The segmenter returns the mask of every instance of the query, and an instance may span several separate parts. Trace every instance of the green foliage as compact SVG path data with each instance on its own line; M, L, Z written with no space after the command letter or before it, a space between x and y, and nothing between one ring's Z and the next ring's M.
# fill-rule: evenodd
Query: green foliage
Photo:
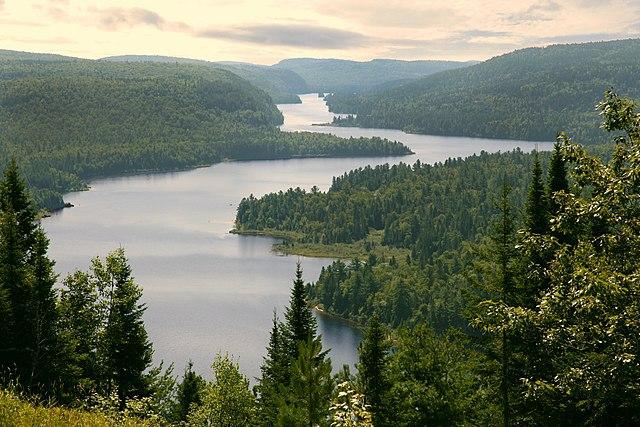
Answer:
M307 84L299 75L292 71L285 69L247 63L235 62L212 62L193 59L161 56L139 55L125 55L102 58L106 61L129 62L145 62L178 63L192 64L227 70L250 82L250 83L266 92L272 99L276 103L301 103L300 99L297 94L309 92Z
M484 152L465 159L452 159L433 165L417 163L412 166L404 164L359 168L336 178L328 192L306 191L299 188L268 194L259 199L252 196L241 200L236 217L236 229L241 230L265 230L292 231L299 234L298 241L325 244L355 242L368 236L371 230L383 230L383 243L390 246L411 249L414 258L424 262L445 251L458 248L463 241L472 240L479 234L484 234L492 218L497 212L493 202L493 195L498 193L504 181L514 189L513 196L517 206L522 206L528 166L531 160L529 155L517 150L513 152L492 154Z
M439 337L425 325L419 325L412 329L400 331L397 344L390 360L389 371L389 381L391 385L386 394L385 408L391 418L386 425L398 425L415 426L488 425L491 421L491 415L495 415L491 402L487 400L485 387L488 379L479 374L482 359L465 345L465 340L453 332Z
M226 356L217 355L212 364L213 380L206 384L202 396L202 404L193 408L188 417L189 425L198 426L239 426L252 425L255 412L254 397L249 388L249 380L240 372L238 364Z
M194 64L141 62L133 63L81 60L60 61L0 59L0 167L4 167L14 156L21 164L39 206L52 209L63 207L61 193L85 188L85 181L101 176L138 172L181 169L214 163L226 159L275 159L291 157L397 155L410 153L403 145L380 139L343 139L328 135L281 132L275 127L283 122L282 116L268 95L232 73L219 68Z
M487 301L478 321L487 331L498 334L506 331L524 342L531 342L530 336L541 338L532 342L540 348L525 355L534 360L542 353L546 364L533 366L523 380L525 411L521 416L528 424L599 425L604 424L625 425L638 423L638 364L634 362L638 356L637 340L638 296L638 258L640 254L638 203L640 143L638 136L639 116L632 101L620 98L615 93L608 93L600 107L605 120L603 128L612 131L626 131L626 137L618 137L616 147L609 163L588 154L582 147L563 136L561 151L563 158L571 164L570 172L577 188L572 192L562 191L553 194L559 208L552 221L552 233L541 236L525 234L522 246L526 252L542 248L551 254L548 265L530 265L531 273L547 279L548 287L538 297L537 304L532 307ZM558 239L556 234L571 237L566 241Z
M326 356L327 352L322 350L322 344L319 337L308 337L306 341L299 342L297 355L291 366L291 376L288 388L282 387L277 422L277 426L322 426L327 425L329 410L329 403L333 389L333 384L331 376L331 361Z
M365 331L364 337L359 347L358 381L362 388L365 401L371 412L376 425L381 425L385 417L389 413L385 413L385 395L388 389L387 374L388 376L388 359L390 348L384 329L377 315L374 314L369 322Z
M554 140L559 131L566 130L570 135L588 143L602 141L602 135L597 130L598 118L592 107L601 97L603 91L614 86L628 96L640 97L637 69L640 65L640 39L618 41L550 46L543 48L527 48L496 57L474 66L443 72L389 89L356 96L346 93L327 98L332 111L357 114L357 124L364 127L393 128L415 133L501 138L540 141Z
M193 364L190 360L183 374L182 380L178 386L177 391L177 412L176 416L179 421L186 421L191 409L200 406L202 403L202 398L205 392L206 382L203 377L193 371Z

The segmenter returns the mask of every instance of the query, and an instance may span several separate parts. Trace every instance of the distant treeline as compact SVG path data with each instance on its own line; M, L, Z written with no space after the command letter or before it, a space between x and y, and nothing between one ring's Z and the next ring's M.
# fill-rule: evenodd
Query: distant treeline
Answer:
M601 142L604 136L596 129L599 121L595 106L605 90L614 88L622 94L632 97L640 97L640 39L618 41L563 45L518 50L469 67L446 71L389 88L384 88L361 94L342 92L327 97L329 108L336 113L357 113L355 124L361 126L400 129L413 133L516 139L520 140L549 141L554 139L559 131L565 131L585 143ZM353 119L344 124L354 125Z

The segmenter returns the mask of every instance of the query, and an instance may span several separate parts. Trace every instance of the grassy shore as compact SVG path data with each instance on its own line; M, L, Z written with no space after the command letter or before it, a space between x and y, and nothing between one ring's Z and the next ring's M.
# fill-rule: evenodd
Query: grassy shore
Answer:
M366 238L352 243L336 243L332 244L310 243L304 242L304 235L300 233L270 229L256 230L238 230L234 229L229 232L238 235L261 236L282 239L282 242L273 244L273 251L279 254L320 258L343 259L357 259L365 260L371 253L379 259L387 260L394 256L397 260L404 260L409 253L408 249L390 247L382 244L383 234L382 230L372 230Z

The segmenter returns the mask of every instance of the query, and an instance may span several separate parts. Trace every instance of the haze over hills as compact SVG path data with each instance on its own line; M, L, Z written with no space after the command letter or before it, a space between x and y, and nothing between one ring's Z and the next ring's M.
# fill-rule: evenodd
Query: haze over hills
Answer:
M640 93L640 39L549 46L544 48L529 48L515 51L466 68L446 71L394 87L355 96L349 93L343 93L329 98L329 105L333 112L358 114L357 118L343 124L400 129L414 133L535 140L553 140L558 131L565 130L585 142L595 142L602 136L597 129L599 119L594 107L606 89L613 88L623 95L638 98Z
M283 60L273 66L277 68L281 68L294 71L302 77L314 92L322 92L345 91L359 92L382 84L399 80L414 79L430 75L441 71L465 67L476 63L476 61L463 62L451 61L422 60L416 61L406 61L390 59L375 59L365 62L335 59L294 58Z
M174 63L188 63L224 69L230 71L247 80L254 85L268 93L275 103L299 103L300 100L297 94L310 92L305 81L293 71L266 66L239 62L213 62L195 59L149 55L123 55L101 58L106 61L129 62L151 62Z

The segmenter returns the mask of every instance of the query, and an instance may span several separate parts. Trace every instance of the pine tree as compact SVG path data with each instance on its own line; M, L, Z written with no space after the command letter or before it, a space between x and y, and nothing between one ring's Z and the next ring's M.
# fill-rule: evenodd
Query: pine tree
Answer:
M498 285L502 304L509 306L513 303L513 274L512 267L514 246L513 237L514 230L509 197L510 190L505 184L503 188L499 203L500 216L493 234L492 239L494 245L496 257ZM510 367L511 361L511 349L510 340L506 330L502 330L500 346L500 362L501 366L500 387L501 401L503 420L503 425L507 427L511 425L510 389L511 377Z
M362 387L365 398L365 403L369 405L374 418L375 425L381 425L384 418L383 410L385 406L383 400L385 392L388 388L386 377L387 359L390 349L390 347L386 339L384 330L377 314L375 314L368 323L364 338L359 347L358 379Z
M142 296L142 290L134 281L131 275L131 269L125 256L123 249L118 249L107 256L104 264L98 259L94 260L93 267L95 275L100 282L99 286L106 297L107 321L104 332L104 357L107 369L106 376L108 390L116 389L118 394L119 406L122 411L125 407L127 400L134 396L144 396L145 390L144 371L151 365L153 350L144 326L143 317L146 306L138 301Z
M26 184L21 175L16 160L12 159L4 171L3 179L0 183L0 211L6 211L10 210L14 212L18 224L21 249L28 254L35 240L35 236L37 227L36 220L36 210L34 206Z
M569 187L565 162L562 156L560 143L556 143L550 160L547 183L547 199L549 202L549 211L552 216L558 213L559 207L558 203L554 201L553 194L559 191L567 191Z
M5 361L2 367L3 373L19 379L21 384L24 379L29 377L28 361L29 357L26 350L30 341L30 336L28 324L28 302L30 298L30 285L28 281L28 271L26 263L26 255L23 250L20 230L16 213L9 207L1 212L0 221L0 288L7 299L8 305L5 309L11 316L2 320L7 324L8 340L0 344Z
M290 360L286 350L285 338L282 332L282 326L279 322L275 312L274 312L272 329L266 355L261 366L261 377L259 383L256 388L258 392L258 417L261 425L270 426L274 425L277 419L278 409L278 397L280 390L288 385Z
M202 376L196 373L193 369L193 362L191 360L185 369L182 380L178 386L177 393L177 420L186 422L190 411L202 404L202 397L206 383Z
M30 346L31 353L32 385L44 395L49 390L56 379L56 358L58 350L58 344L56 322L57 318L56 307L56 296L54 288L57 278L54 269L54 262L47 257L49 241L41 228L38 228L35 233L35 238L33 248L32 264L33 282L31 288L29 318L31 327L30 334L33 340Z
M542 168L537 150L534 154L534 161L532 169L532 176L525 209L525 224L528 231L537 234L547 234L549 227L549 210L542 175Z
M299 344L305 342L310 338L315 338L317 325L315 318L308 304L306 290L302 276L302 270L299 261L296 268L296 275L291 292L290 303L285 313L285 323L283 333L286 343L288 355L292 359L297 359Z
M306 341L299 344L298 356L291 366L291 379L289 388L281 390L281 398L277 426L311 426L322 425L328 416L333 383L331 376L331 361L326 356L327 352L322 349L320 337L310 338Z

